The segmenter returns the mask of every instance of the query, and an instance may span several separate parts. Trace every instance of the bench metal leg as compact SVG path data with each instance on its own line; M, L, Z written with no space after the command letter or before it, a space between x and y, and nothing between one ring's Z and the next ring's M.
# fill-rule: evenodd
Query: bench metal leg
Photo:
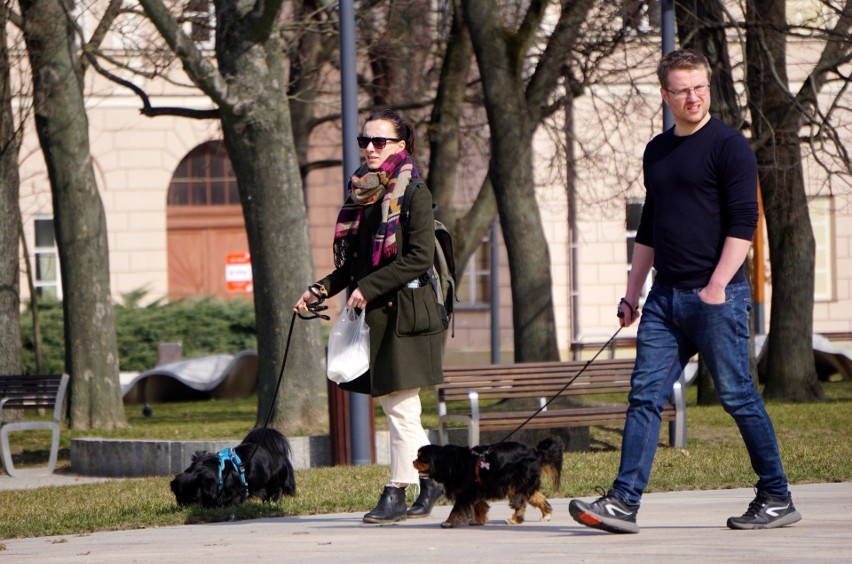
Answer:
M478 421L471 420L470 424L468 428L468 446L472 447L476 446L480 444L480 434L479 425Z
M685 396L686 382L683 372L680 377L673 387L671 401L675 408L675 420L669 423L669 436L670 446L678 448L686 448L687 441L686 430L686 400Z
M18 477L28 475L47 475L52 474L55 468L58 456L59 441L60 433L59 425L54 422L16 422L4 424L0 430L0 448L2 451L3 464L7 474L13 477ZM13 432L28 430L50 430L52 434L51 441L51 447L48 464L47 466L33 469L16 469L13 465L9 442L9 435Z
M439 438L439 444L444 445L448 444L447 428L445 423L442 418L439 422L438 434Z

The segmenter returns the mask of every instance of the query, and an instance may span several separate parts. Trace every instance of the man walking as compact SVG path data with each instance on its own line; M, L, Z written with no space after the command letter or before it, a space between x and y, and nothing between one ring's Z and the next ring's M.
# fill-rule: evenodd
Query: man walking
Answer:
M639 533L636 519L643 490L647 486L659 436L662 408L684 366L696 352L701 354L713 377L722 406L735 419L757 477L757 495L742 516L729 518L726 525L733 529L776 528L800 521L801 517L794 507L780 458L774 429L749 372L749 334L750 290L743 267L757 223L757 162L744 137L709 114L711 69L705 56L693 50L680 50L665 54L657 69L662 98L673 114L675 125L646 145L643 161L646 197L635 241L633 263L625 296L617 306L621 325L630 326L639 316L637 306L641 288L652 266L656 269L655 281L644 306L638 330L636 357L623 436L620 469L611 489L592 504L573 499L568 507L573 518L583 525L614 533Z

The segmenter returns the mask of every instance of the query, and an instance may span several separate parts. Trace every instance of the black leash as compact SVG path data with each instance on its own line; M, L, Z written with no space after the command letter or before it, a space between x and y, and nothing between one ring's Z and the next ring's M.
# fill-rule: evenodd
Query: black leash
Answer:
M543 411L556 399L584 372L611 343L623 328L623 325L619 327L606 342L595 354L556 394L510 433L500 440L497 444L505 442ZM619 318L624 316L619 310Z
M292 315L278 379L276 386L262 429L260 441L257 442L254 449L251 454L246 460L244 464L248 462L254 455L262 443L272 415L275 405L275 400L279 391L289 353L292 335L294 329L296 317L306 320L321 319L330 320L329 316L320 312L327 310L329 306L321 305L326 298L313 286L308 288L317 299L316 301L308 303L307 307L310 313L306 314L298 313L294 311Z

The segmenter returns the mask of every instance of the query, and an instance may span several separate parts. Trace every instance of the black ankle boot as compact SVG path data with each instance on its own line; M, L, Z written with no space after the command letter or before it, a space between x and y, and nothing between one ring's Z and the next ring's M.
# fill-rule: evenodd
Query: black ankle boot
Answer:
M405 488L401 487L386 486L375 508L365 515L362 520L366 523L391 523L406 519L406 511Z
M429 516L435 503L443 497L444 493L443 488L436 482L429 478L420 478L420 491L418 497L407 512L407 516L411 518L420 518Z

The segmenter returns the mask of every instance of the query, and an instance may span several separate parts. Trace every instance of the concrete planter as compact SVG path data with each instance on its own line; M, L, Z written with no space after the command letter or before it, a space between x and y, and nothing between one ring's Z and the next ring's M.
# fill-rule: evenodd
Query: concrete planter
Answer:
M189 466L193 454L200 449L215 453L224 448L236 446L236 441L195 441L127 440L92 438L81 438L71 440L71 466L74 473L86 476L124 477L169 476L179 474ZM288 438L292 449L291 460L295 469L302 469L331 465L331 448L329 435ZM376 464L389 465L389 435L387 431L378 431L376 435ZM436 431L429 431L430 438L434 443L438 439ZM459 433L457 437L463 439L467 436ZM451 434L451 441L455 442L456 436Z

